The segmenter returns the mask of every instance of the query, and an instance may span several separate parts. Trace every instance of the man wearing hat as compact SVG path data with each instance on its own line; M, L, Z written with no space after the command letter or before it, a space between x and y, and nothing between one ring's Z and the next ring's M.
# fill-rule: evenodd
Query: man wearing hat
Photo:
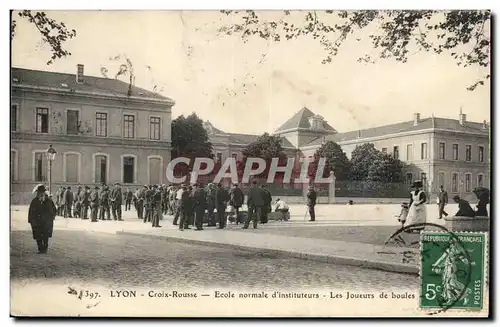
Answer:
M82 218L81 213L81 203L80 198L82 189L80 185L79 185L75 191L73 196L74 200L74 208L73 213L75 218Z
M110 207L109 198L110 194L108 186L103 186L100 194L99 203L100 206L99 219L104 220L111 220L110 215Z
M138 189L135 194L136 200L137 215L138 219L143 219L144 211L145 191L146 193L147 187L148 186L144 185L143 188Z
M233 183L233 186L230 191L230 200L229 204L234 207L234 208L236 212L236 219L235 219L237 226L241 221L239 211L242 206L244 202L244 195L243 191L239 188L237 183Z
M152 185L149 185L145 193L145 213L143 221L144 223L148 222L152 222L153 206L153 197L154 193Z
M196 230L203 230L203 220L205 212L206 206L206 195L202 183L197 183L195 184L194 185L194 191L193 195L194 207L195 222Z
M35 191L36 197L31 202L28 215L28 221L31 225L33 237L36 241L38 248L38 254L46 253L48 248L48 239L52 237L53 227L53 221L56 215L56 207L52 200L47 195L45 186L42 184L38 184Z
M161 227L159 224L160 217L162 216L161 197L162 196L161 192L161 188L158 187L158 185L154 185L153 188L153 194L151 198L151 206L152 210L151 217L152 227Z
M475 212L470 205L468 201L462 199L457 195L456 194L453 198L454 201L458 204L459 208L459 209L455 216L470 217L475 217Z
M307 205L310 217L310 220L308 221L315 221L315 207L317 199L317 193L312 185L310 185L309 188L307 195Z
M208 227L212 227L216 226L216 220L215 211L217 204L216 205L216 200L217 196L216 195L217 191L214 183L209 183L208 186L206 193L206 202L208 221Z
M113 220L117 220L122 221L122 209L121 211L122 203L122 193L120 185L120 183L116 182L112 191L110 197L112 209Z
M88 219L88 210L90 203L89 199L90 197L90 188L89 186L85 186L83 192L82 190L80 198L81 202L81 218L84 219Z
M64 193L64 202L65 206L64 213L64 218L72 218L72 210L73 202L74 198L73 193L70 186L68 186Z
M97 186L95 186L95 188L90 195L90 199L91 217L91 222L97 222L98 217L99 203L99 187Z
M244 225L243 229L248 229L251 220L253 220L253 228L256 229L259 221L261 221L262 217L262 211L264 206L264 202L262 190L258 187L256 179L254 180L248 194L247 202L248 210L248 215Z

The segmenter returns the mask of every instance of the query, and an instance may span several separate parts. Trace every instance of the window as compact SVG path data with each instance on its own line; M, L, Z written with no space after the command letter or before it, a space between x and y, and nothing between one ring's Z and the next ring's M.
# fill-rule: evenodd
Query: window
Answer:
M67 110L67 134L71 134L73 135L78 134L79 130L79 114L78 110Z
M413 159L413 146L412 144L408 144L407 147L407 161L412 161Z
M439 172L438 175L438 187L442 185L444 188L445 184L445 173L443 172Z
M427 185L427 177L426 173L421 173L421 180L423 187L424 191L426 189Z
M478 174L477 179L477 186L480 187L484 187L484 175L482 174Z
M65 180L66 182L70 182L77 183L79 180L78 175L79 177L79 155L75 153L66 153L64 158L65 162Z
M222 161L222 154L221 152L217 152L216 154L217 162L221 163Z
M471 161L471 145L466 145L466 161Z
M444 160L445 158L445 143L441 142L439 144L439 159Z
M453 149L452 147L453 153L453 160L459 160L459 145L457 144L453 144Z
M428 157L428 152L427 143L421 143L421 159L424 160L422 159L427 159Z
M458 173L452 173L452 192L454 193L458 193Z
M49 124L48 108L36 108L36 132L39 133L48 133L48 122Z
M413 174L411 173L407 173L406 176L406 183L410 185L413 183Z
M387 152L387 148L383 147L385 148L382 148L381 152L382 150L382 153L386 154Z
M107 135L107 113L103 113L97 112L96 115L96 136L102 136L106 137Z
M17 104L13 104L12 106L11 104L11 131L17 131L18 127L17 125L18 113L18 106Z
M399 159L399 146L394 146L393 149L393 155L394 159Z
M13 150L11 150L10 153L10 165L11 181L16 181L17 179L16 173L17 167L17 151Z
M483 146L479 146L478 149L478 161L480 162L484 162L484 148Z
M47 161L45 156L45 152L36 152L35 154L34 171L35 177L34 175L35 182L43 182L47 181L47 171L48 173L47 165Z
M124 119L123 136L125 138L134 138L134 127L135 117L132 115L124 115Z
M232 159L233 157L236 161L237 160L238 154L236 153L232 153Z
M471 192L471 175L470 173L466 173L465 176L465 192Z
M107 169L108 163L107 156L103 155L96 155L95 158L95 183L101 183L99 184L106 183L107 185Z
M153 140L160 140L160 117L150 117L150 139Z
M135 158L133 157L123 157L123 183L134 183L134 170Z
M156 184L161 184L161 159L159 158L150 158L148 159L149 163L149 184L153 185Z

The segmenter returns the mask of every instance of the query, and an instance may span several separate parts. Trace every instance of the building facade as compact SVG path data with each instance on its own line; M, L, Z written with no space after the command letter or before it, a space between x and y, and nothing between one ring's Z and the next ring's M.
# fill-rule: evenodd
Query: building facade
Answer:
M412 120L368 129L339 133L320 116L315 114L307 108L303 108L276 130L273 134L282 137L285 150L288 156L303 157L312 157L325 141L333 141L339 144L349 158L356 146L372 142L376 148L401 160L404 164L404 180L408 184L421 179L428 194L436 194L439 186L443 185L450 195L460 195L466 199L475 200L472 190L476 187L490 187L490 128L486 122L480 123L467 121L466 115L460 112L457 120L437 117L421 118L419 113L415 113ZM217 142L216 135L209 133L210 139L214 141L216 151L226 155L230 151L232 156L239 158L242 152L237 153L238 149L243 149L245 145L243 139L238 148L230 148L229 143ZM249 144L259 136L249 134L246 139ZM218 130L219 134L225 134L229 139L239 134L223 133Z
M83 65L78 65L75 75L12 68L11 113L11 203L25 203L31 199L32 187L38 183L46 183L51 179L52 190L60 186L111 184L117 182L132 188L151 183L158 184L165 182L164 166L170 161L171 145L171 109L174 104L173 100L114 79L85 76ZM50 171L45 152L50 144L57 152Z

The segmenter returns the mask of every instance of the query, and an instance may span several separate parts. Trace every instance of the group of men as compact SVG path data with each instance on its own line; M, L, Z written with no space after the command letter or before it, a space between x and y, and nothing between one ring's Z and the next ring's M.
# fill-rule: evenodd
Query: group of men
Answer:
M62 186L56 191L54 200L58 216L62 216L65 218L74 218L89 219L88 215L90 210L90 218L93 223L99 220L111 220L111 214L114 220L122 220L122 212L123 194L119 183L115 183L112 190L105 184L96 187L91 191L89 186L78 186L74 192L70 186L66 187Z

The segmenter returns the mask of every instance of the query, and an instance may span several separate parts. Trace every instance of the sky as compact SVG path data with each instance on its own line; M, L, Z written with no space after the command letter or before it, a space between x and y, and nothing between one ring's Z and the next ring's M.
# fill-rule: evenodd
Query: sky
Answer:
M379 60L374 64L357 63L357 58L374 53L370 43L365 41L357 42L353 39L347 42L330 64L320 64L326 54L317 41L308 38L272 43L254 37L245 43L237 36L220 36L215 32L228 18L217 11L48 11L48 15L77 31L77 36L64 45L73 55L55 61L51 66L45 64L51 56L47 45L43 44L35 27L17 17L16 35L12 44L12 65L18 67L69 73L76 73L76 64L85 64L85 75L101 76L101 67L106 67L112 76L120 63L109 59L118 55L129 57L133 64L136 77L136 86L151 89L156 85L162 95L172 98L176 103L172 110L173 117L194 112L224 132L257 134L273 131L304 106L324 117L327 122L340 132L373 127L412 119L413 113L418 112L423 117L433 116L457 119L461 108L469 120L480 122L484 120L490 121L490 85L477 88L473 93L465 89L484 75L485 71L475 67L458 67L451 57L423 52L411 55L407 63L399 63L393 60ZM268 18L280 18L283 12L266 12ZM366 40L366 35L361 34L362 40Z

